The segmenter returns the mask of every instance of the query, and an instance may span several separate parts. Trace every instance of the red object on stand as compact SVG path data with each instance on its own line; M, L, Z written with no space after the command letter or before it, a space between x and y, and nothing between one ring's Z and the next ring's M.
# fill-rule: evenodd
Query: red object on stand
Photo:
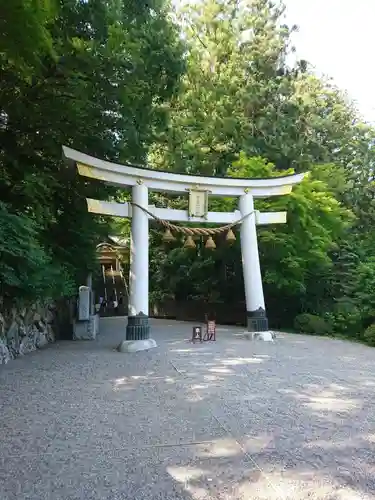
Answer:
M203 338L204 341L216 341L216 322L214 321L207 321L206 324L206 330L205 334Z

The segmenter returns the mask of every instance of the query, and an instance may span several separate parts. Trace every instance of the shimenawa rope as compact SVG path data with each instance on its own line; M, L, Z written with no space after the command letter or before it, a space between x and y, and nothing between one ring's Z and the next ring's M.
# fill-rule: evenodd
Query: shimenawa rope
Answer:
M128 202L133 206L137 207L147 214L159 223L172 231L185 234L186 235L197 235L210 236L222 233L229 230L243 222L245 219L256 212L256 210L254 210L245 215L236 221L230 224L216 228L202 228L200 227L192 228L174 225L167 221L156 216L151 212L145 208L138 204L134 202Z

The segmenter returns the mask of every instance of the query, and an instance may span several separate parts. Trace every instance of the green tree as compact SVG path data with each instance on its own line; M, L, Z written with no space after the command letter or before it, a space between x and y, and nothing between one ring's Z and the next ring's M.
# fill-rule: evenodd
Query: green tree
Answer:
M54 57L53 39L48 25L53 22L57 6L55 0L13 0L10 2L3 2L0 6L0 58L2 69L4 65L12 67L10 68L21 77L30 79L41 67L43 57L47 56Z
M171 122L168 128L154 147L150 162L181 172L195 172L208 175L224 175L241 150L249 156L261 156L272 162L281 170L292 168L299 172L308 169L311 163L327 163L346 164L349 152L347 144L357 147L353 125L358 117L350 101L328 80L319 79L311 74L305 61L299 61L293 66L287 65L287 57L292 51L291 34L296 28L282 24L283 5L267 0L259 0L248 2L204 0L190 4L179 10L177 16L187 44L187 71L183 79L181 92L170 103Z
M215 2L211 0L189 3L176 13L187 47L187 71L183 78L180 93L169 102L171 118L169 127L161 134L150 155L150 161L158 167L180 172L247 177L267 177L292 172L311 171L310 176L287 197L257 202L258 209L288 210L288 223L284 226L259 228L259 243L268 305L272 312L291 324L294 315L302 311L319 314L339 308L350 299L356 308L361 307L356 289L358 265L373 249L373 213L374 129L363 123L351 101L329 80L316 77L305 60L292 65L286 63L292 50L291 34L295 29L282 24L283 5L269 0ZM232 264L240 259L238 241L231 250L219 247L214 257L200 252L193 267L195 283L203 279L203 271L210 273L217 298L226 297L226 282L220 276L231 276L232 285L230 297L237 301L243 299L241 269ZM176 248L164 262L155 249L158 261L153 264L162 289L182 293L185 297L194 295L191 273L179 272L184 253ZM234 199L210 199L210 209L225 211L234 209ZM163 200L171 206L186 208L186 199ZM215 260L222 260L222 269L231 271L219 273ZM168 282L171 273L178 276L178 284ZM202 286L202 297L207 295ZM229 255L236 256L231 263Z
M340 181L337 172L334 186L330 185L329 171L336 168L332 165L317 165L303 182L295 187L290 195L272 199L256 200L256 208L263 211L287 211L287 225L258 227L258 234L261 262L267 305L272 321L291 326L295 315L303 311L322 314L334 306L332 292L335 286L334 275L336 254L354 220L353 213L335 198L334 188L344 182L344 170ZM211 300L228 303L240 302L244 300L239 237L231 248L222 240L217 240L217 249L214 253L204 250L204 242L197 242L197 252L188 251L178 246L168 253L160 248L153 250L152 285L156 296L164 294L179 300ZM294 172L290 171L281 172L271 163L261 158L249 158L242 153L229 170L229 174L234 177L273 177ZM213 209L225 206L225 210L235 210L236 199L214 199L211 204Z
M95 244L107 231L106 221L87 213L85 197L105 198L116 193L114 189L80 178L72 167L61 161L61 146L65 144L105 159L140 162L144 161L149 146L167 117L161 104L172 96L183 66L181 46L177 31L168 18L162 2L127 0L67 0L58 4L54 15L39 25L36 21L42 14L37 10L30 9L31 2L16 0L22 7L30 34L20 39L20 44L30 42L32 49L32 58L30 49L21 45L22 62L14 60L15 29L5 31L2 42L0 98L1 116L0 139L1 198L14 215L27 216L37 233L37 242L55 264L67 267L73 280L82 281L86 272L95 265ZM23 67L32 68L32 78L24 78ZM37 23L42 33L34 31Z

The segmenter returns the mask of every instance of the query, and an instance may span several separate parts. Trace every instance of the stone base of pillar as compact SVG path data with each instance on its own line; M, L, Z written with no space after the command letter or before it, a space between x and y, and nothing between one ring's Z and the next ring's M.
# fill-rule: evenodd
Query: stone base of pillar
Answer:
M149 339L137 340L126 340L121 342L117 349L120 353L132 353L152 349L158 347L154 339L148 338Z
M252 311L247 311L247 327L249 332L266 332L269 330L268 325L268 320L264 309L260 307L258 310Z
M149 317L141 312L135 316L128 316L128 323L126 329L126 341L149 339L150 335Z
M265 331L261 332L246 332L244 335L245 338L249 340L259 340L267 342L273 342L276 337L274 333L275 332L268 331Z

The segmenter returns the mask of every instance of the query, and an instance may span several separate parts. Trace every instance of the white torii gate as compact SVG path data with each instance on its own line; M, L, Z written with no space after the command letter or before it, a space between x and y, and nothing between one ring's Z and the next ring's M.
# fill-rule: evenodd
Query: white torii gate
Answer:
M129 279L130 289L126 340L143 342L131 342L133 350L157 346L151 338L148 318L149 296L149 217L138 205L146 209L158 218L170 221L230 224L248 215L241 223L241 245L248 327L249 331L259 333L259 337L265 340L270 338L266 314L257 240L256 225L286 223L286 212L277 212L261 213L254 210L254 198L268 197L289 194L294 184L301 182L306 174L299 174L273 178L257 179L211 177L185 174L179 174L130 165L122 165L98 159L64 146L63 151L66 160L72 162L77 166L79 174L85 177L99 180L115 186L132 188L132 201L135 205L128 203L118 203L87 199L88 210L93 213L132 218L131 235L130 274ZM148 190L167 193L207 192L214 196L239 197L239 210L232 212L213 212L201 213L199 217L190 215L189 211L159 208L148 204Z

